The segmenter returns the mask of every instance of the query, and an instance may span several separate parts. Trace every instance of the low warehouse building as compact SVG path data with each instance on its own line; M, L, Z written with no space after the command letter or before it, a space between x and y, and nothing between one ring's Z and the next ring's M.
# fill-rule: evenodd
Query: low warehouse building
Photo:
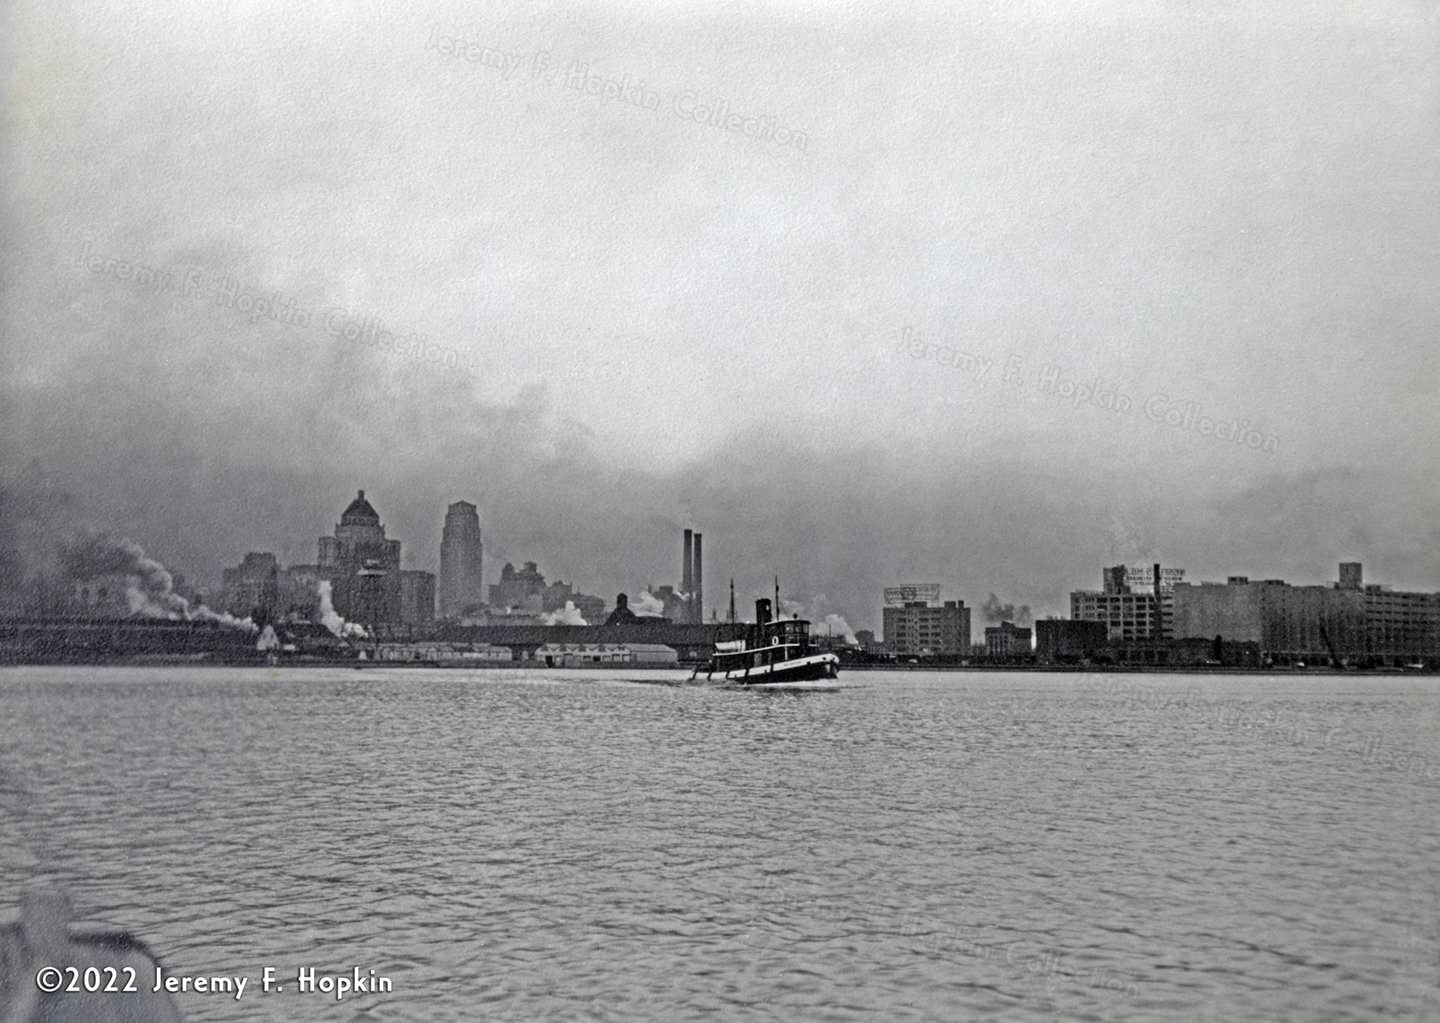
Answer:
M642 664L652 664L678 666L678 652L671 647L661 644L632 643L623 645L632 652L633 658L631 663Z
M471 644L419 642L415 643L385 643L378 646L377 659L385 662L420 663L450 665L479 664L511 661L513 657L512 651L506 647L487 644Z
M678 665L678 655L673 648L660 644L547 643L535 649L534 660L550 667L639 664L654 665Z

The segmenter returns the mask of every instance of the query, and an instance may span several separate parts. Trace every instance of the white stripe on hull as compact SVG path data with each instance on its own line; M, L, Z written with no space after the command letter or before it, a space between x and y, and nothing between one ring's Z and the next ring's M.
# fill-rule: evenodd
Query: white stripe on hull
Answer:
M822 680L835 677L838 672L838 659L832 654L822 654L809 657L746 669L732 669L719 674L720 680L746 685L784 684L789 682ZM706 677L715 677L713 672Z

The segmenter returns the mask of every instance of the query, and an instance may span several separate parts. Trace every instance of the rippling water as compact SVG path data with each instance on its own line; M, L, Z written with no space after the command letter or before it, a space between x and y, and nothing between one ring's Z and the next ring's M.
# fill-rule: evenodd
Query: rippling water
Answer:
M1421 678L849 673L841 692L785 694L641 684L623 673L39 668L0 670L1 909L40 868L63 880L84 919L132 927L180 974L249 976L246 996L186 994L176 998L188 1020L733 1019L830 1020L1440 1020L1440 681ZM356 967L392 978L394 992L345 998L292 991L298 967L339 974ZM286 991L255 994L263 966L273 966Z

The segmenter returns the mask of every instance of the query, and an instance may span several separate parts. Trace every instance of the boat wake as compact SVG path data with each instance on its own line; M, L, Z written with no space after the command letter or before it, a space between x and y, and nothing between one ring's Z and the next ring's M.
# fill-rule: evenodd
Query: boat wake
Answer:
M736 682L720 682L714 684L716 688L727 690L740 690L758 692L838 692L848 687L834 680L812 680L810 681L800 681L756 684L752 683L744 684Z

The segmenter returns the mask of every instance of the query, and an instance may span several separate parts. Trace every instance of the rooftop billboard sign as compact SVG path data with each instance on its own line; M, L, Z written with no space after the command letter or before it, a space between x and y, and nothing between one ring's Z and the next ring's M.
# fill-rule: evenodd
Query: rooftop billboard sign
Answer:
M939 601L941 585L937 583L921 583L886 587L884 591L885 604L892 606L901 606L905 604L918 602L935 603Z

